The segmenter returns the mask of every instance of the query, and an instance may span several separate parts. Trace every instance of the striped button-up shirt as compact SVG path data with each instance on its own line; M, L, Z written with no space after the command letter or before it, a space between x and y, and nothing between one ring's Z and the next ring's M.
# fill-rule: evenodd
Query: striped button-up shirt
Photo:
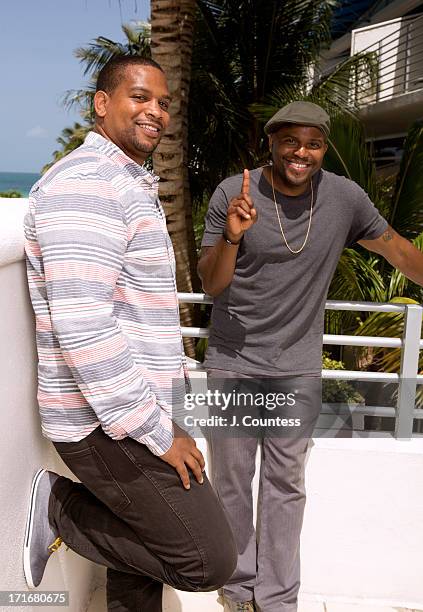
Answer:
M157 193L157 178L133 161L114 144L92 131L81 146L53 166L34 186L29 197L29 212L25 219L27 267L30 293L36 319L36 336L39 362L38 373L39 381L38 394L43 434L54 441L79 441L100 425L111 438L118 440L128 436L146 445L154 453L161 456L172 444L172 407L181 404L185 390L186 369L183 354L175 276L175 260L164 217Z

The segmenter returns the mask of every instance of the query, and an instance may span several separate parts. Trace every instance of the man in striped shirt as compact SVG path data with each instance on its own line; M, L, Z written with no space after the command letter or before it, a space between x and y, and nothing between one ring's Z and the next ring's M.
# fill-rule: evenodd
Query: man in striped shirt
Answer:
M108 608L119 611L161 611L162 582L184 590L213 590L225 582L235 568L236 552L231 531L222 509L204 473L204 458L192 439L172 422L172 409L184 400L186 377L175 280L175 260L157 190L157 178L142 167L148 156L153 152L169 122L170 96L161 66L145 58L123 56L108 63L99 74L94 102L97 123L83 145L53 166L30 192L30 209L25 221L28 278L35 315L39 368L39 400L42 429L81 484L41 469L33 480L24 552L24 571L30 588L40 584L49 555L63 541L79 554L108 567Z

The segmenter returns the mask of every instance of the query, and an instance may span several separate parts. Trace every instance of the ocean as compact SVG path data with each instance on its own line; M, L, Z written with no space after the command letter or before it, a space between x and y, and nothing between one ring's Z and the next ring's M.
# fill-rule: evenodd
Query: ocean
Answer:
M23 197L27 197L31 188L36 181L40 178L40 174L32 173L1 172L0 173L0 192L15 190L20 192Z

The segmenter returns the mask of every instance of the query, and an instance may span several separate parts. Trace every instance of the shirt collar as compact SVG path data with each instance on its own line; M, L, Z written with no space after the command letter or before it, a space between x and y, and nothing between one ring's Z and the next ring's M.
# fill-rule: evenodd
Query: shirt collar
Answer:
M148 170L142 165L138 164L127 155L113 142L105 138L96 132L90 131L87 135L84 142L84 146L88 146L94 148L112 159L121 165L126 167L130 166L131 174L138 176L152 186L156 184L161 179L155 173Z

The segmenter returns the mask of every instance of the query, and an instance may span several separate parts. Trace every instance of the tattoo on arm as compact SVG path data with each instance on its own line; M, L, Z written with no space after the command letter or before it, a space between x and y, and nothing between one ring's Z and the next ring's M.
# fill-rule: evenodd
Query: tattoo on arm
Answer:
M386 230L382 237L385 242L387 242L393 239L393 234L389 231L391 230Z

